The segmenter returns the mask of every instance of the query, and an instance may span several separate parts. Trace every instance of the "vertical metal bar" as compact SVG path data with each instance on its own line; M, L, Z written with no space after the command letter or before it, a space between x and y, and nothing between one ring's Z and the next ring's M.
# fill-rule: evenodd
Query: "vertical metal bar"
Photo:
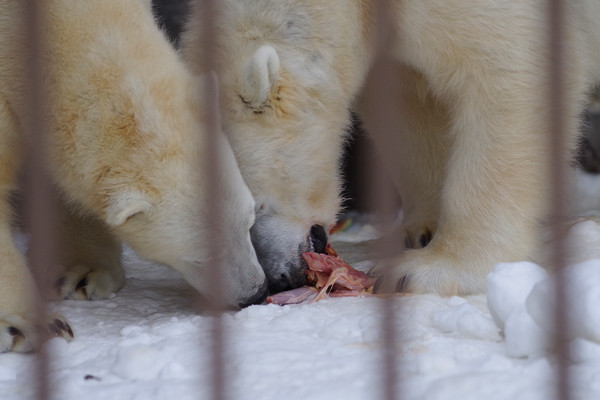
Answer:
M213 326L211 336L212 398L214 400L226 400L225 384L226 380L225 367L225 329L222 316L224 309L224 302L222 296L224 283L221 265L213 265L211 275L211 293L209 293ZM212 101L205 102L209 108L206 112L207 118L205 125L207 134L205 154L206 158L204 166L208 176L209 187L215 188L221 185L217 172L221 164L220 154L218 150L217 140L220 133L218 116L217 91L216 82L207 76L205 96ZM206 71L215 71L215 66L213 54L216 54L216 45L214 40L215 14L215 5L213 0L202 0L202 12L203 40L202 47L203 61L207 67ZM222 242L223 233L220 229L222 212L221 201L218 197L220 190L213 190L210 195L208 216L212 234L210 247L217 250ZM214 263L222 263L220 257L216 257Z
M548 0L548 12L550 59L549 74L550 106L551 146L550 169L552 176L552 230L554 247L552 260L553 268L556 273L556 300L554 338L558 357L557 398L563 400L569 400L571 396L569 388L570 381L568 363L567 329L568 295L567 289L564 283L563 272L566 265L566 227L563 219L567 206L564 188L566 181L566 167L564 149L567 148L566 140L564 84L564 15L563 2L559 0Z
M41 60L43 45L41 28L43 23L42 1L27 0L23 24L25 31L28 45L25 51L25 66L28 79L27 97L28 117L24 127L28 143L25 189L26 196L24 204L25 222L31 235L29 251L29 264L41 294L36 305L37 321L41 328L39 332L37 347L39 350L47 337L46 326L47 314L46 305L42 299L47 297L48 289L46 275L56 264L54 233L56 214L53 206L51 189L46 169L47 162L46 129L44 118L44 88L43 84L44 66ZM45 352L39 351L36 357L37 399L47 400L51 398L49 374L49 358Z
M384 300L382 304L382 321L384 352L384 400L395 400L399 398L397 390L397 383L399 376L399 372L396 355L398 350L398 333L396 329L396 318L394 306L394 299L390 297ZM380 0L378 4L377 14L378 18L377 47L382 64L381 73L377 75L377 82L373 85L384 94L386 86L392 83L392 90L398 90L394 77L393 61L387 47L389 43L388 39L392 29L392 21L390 21L390 13L387 9L388 2ZM397 113L396 107L400 107L397 96L392 92L389 99L384 99L379 105L381 111L380 120L382 125L376 134L383 135L394 135L394 130L398 128L394 117ZM393 189L380 182L378 190L380 194L378 201L382 214L390 218L394 214ZM391 250L397 248L393 235L381 244L383 248L381 254L392 254ZM381 172L376 176L385 176ZM389 228L384 230L389 232Z
M369 116L369 133L374 141L390 142L382 138L386 135L393 135L398 128L398 107L401 107L398 94L398 80L395 75L394 62L388 48L393 26L389 1L379 0L375 4L375 29L374 36L376 56L364 94L365 113ZM388 297L382 302L381 317L382 340L383 344L382 355L383 399L394 400L399 398L398 385L400 374L397 359L399 333L396 329L396 314L393 297ZM387 173L374 163L368 167L370 176L374 179L374 188L369 201L380 213L384 220L381 226L383 232L391 233L392 219L396 214L397 208L395 189L390 186L390 181L385 179ZM383 235L376 251L386 256L392 255L397 247L394 235ZM390 263L389 259L382 259L378 263ZM381 265L384 270L391 267L391 265Z

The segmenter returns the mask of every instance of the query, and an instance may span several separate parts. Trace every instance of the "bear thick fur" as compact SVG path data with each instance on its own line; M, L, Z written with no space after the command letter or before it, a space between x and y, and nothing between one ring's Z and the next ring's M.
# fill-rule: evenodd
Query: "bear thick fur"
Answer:
M221 161L214 169L216 186L207 178L206 111L211 100L202 101L208 91L206 85L217 85L214 77L198 79L191 75L154 23L148 1L94 0L50 0L43 2L42 49L39 61L43 67L44 125L47 129L46 145L49 175L61 201L62 271L55 279L61 296L87 299L102 298L119 289L124 281L120 255L123 240L142 256L175 268L201 293L208 294L216 265L221 266L224 284L221 296L227 304L235 307L262 300L266 294L266 279L251 243L249 230L254 221L255 203L239 172L234 155L224 135L216 128L213 150ZM39 295L24 257L15 246L11 224L13 214L8 198L18 185L18 173L23 163L29 135L27 52L23 1L11 0L0 4L0 351L30 351L34 345L34 304ZM62 316L52 316L51 324L65 337L72 334ZM221 217L218 226L210 226L211 196L217 199ZM218 247L213 248L211 237L219 237Z
M208 59L219 74L223 94L221 104L225 128L243 174L261 210L252 234L255 246L271 283L293 275L302 267L292 249L304 246L312 225L332 226L340 201L339 155L344 144L348 110L357 108L369 131L378 132L377 109L394 98L396 123L376 142L403 199L404 222L398 247L408 247L382 275L378 291L436 292L445 295L484 292L486 277L496 262L537 259L540 226L549 214L550 118L549 68L551 64L547 4L537 1L474 2L462 0L321 1L313 0L224 0L216 3L214 61L203 52L202 7L197 3L182 41L184 59L197 74L206 71ZM551 162L567 164L576 141L580 114L590 87L600 80L600 2L593 0L564 1L564 102L565 130L570 134L561 157ZM389 60L383 67L376 63L380 28L387 25L377 16L385 16L390 23L383 56ZM374 85L382 70L392 71L388 84ZM281 260L281 247L290 249ZM386 4L382 13L378 9L378 3Z

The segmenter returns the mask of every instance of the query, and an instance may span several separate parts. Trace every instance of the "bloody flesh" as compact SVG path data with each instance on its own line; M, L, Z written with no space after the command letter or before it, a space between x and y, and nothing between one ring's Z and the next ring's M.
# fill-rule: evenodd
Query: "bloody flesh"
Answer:
M339 257L336 251L328 243L325 254L310 252L302 254L309 268L306 272L309 284L308 286L276 294L267 298L267 303L282 304L295 304L307 301L317 301L329 297L351 297L371 295L375 279L369 277L363 272L356 270Z

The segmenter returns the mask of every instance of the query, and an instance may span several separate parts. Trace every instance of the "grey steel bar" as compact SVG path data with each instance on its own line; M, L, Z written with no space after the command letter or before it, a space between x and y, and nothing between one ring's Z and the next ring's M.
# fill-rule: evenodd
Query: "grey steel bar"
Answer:
M41 60L43 45L41 28L43 15L43 1L27 0L23 24L27 38L28 46L25 50L26 70L29 81L27 92L28 119L24 127L28 141L24 205L25 223L31 235L29 250L29 264L41 294L40 299L47 298L49 289L45 275L56 266L55 226L56 212L46 167L47 163L46 128L44 118L44 99L43 80L44 66ZM39 351L36 356L37 400L47 400L51 398L49 371L50 360L45 352ZM37 318L40 329L36 348L40 349L47 337L46 327L47 311L45 302L41 300L36 304Z
M566 227L563 219L567 208L567 202L564 192L564 186L566 182L566 170L564 150L567 146L564 106L564 41L564 3L560 0L548 0L548 15L550 56L549 77L550 105L549 114L551 130L551 147L550 170L552 174L552 221L551 226L554 246L552 257L553 269L556 273L556 299L554 339L558 357L557 388L557 399L564 400L571 400L569 368L569 360L567 336L568 289L563 283L564 268L566 264L567 245L566 240Z
M374 36L376 56L364 94L365 111L370 118L369 134L374 141L389 142L381 137L385 135L392 135L399 129L398 122L398 107L402 106L397 95L398 81L394 69L395 63L389 52L389 39L394 25L390 19L389 4L388 0L378 0L375 4L375 29ZM390 296L384 299L381 310L381 323L383 347L381 369L382 367L383 387L382 398L386 400L394 400L399 398L398 385L400 374L397 360L399 333L396 329L396 313L394 307L394 298ZM382 170L378 171L379 166L374 164L367 167L369 176L374 180L374 188L368 201L380 212L384 220L381 224L381 231L390 234L391 220L397 211L396 194L394 188L390 187L390 181L385 179L387 172ZM386 257L395 253L397 246L395 235L383 235L376 251ZM382 257L377 263L389 263L381 266L385 269L391 268L391 260Z
M225 361L225 337L226 333L222 317L224 309L224 302L222 296L224 283L221 265L213 265L211 275L211 293L208 293L213 325L211 335L211 343L212 391L211 395L213 400L223 400L227 398L225 390L226 384ZM206 91L204 95L213 100L206 103L209 108L206 112L207 118L205 125L207 136L204 166L208 176L209 187L218 187L221 183L218 178L217 171L221 164L217 143L217 137L220 133L218 115L217 88L211 79L207 78ZM204 42L202 44L203 61L207 67L207 71L214 71L214 58L211 54L216 54L216 46L214 40L214 24L215 6L213 0L202 0L202 20ZM210 195L209 203L208 222L212 232L210 245L212 249L217 249L223 243L222 238L223 233L220 229L222 212L221 203L222 199L218 198L219 190L213 190ZM217 256L214 263L222 263L221 259Z

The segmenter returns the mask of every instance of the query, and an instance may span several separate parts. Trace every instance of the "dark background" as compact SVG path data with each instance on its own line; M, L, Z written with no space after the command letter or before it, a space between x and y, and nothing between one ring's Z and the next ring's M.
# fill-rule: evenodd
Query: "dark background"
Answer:
M364 167L378 161L367 135L362 129L358 118L353 113L349 128L351 139L348 143L347 150L342 165L345 182L344 195L346 199L345 210L355 210L361 212L373 211L365 194L370 192L371 186L371 181L365 172ZM585 113L582 129L584 133L582 138L577 157L577 161L580 167L591 173L600 173L600 93L596 91L592 105ZM189 0L153 0L154 11L158 23L176 47L178 45L178 38L188 13L188 6Z

